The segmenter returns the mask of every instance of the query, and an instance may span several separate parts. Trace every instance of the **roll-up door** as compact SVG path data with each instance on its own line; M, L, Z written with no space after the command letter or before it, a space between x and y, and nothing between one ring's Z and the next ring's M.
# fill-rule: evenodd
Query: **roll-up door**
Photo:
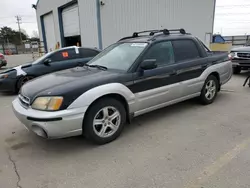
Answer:
M48 14L43 16L44 25L45 35L46 37L47 51L51 51L55 50L56 42L55 34L54 25L53 13Z
M63 25L64 37L68 37L81 35L80 34L80 29L79 18L78 5L76 4L62 10L62 17Z

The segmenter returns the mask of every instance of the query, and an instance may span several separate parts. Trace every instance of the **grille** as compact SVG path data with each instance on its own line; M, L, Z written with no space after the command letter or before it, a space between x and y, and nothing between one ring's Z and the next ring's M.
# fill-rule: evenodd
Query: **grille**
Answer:
M27 97L21 94L20 93L18 97L22 105L26 108L28 108L30 104L30 99Z
M250 53L237 53L237 56L241 58L246 58L250 59Z

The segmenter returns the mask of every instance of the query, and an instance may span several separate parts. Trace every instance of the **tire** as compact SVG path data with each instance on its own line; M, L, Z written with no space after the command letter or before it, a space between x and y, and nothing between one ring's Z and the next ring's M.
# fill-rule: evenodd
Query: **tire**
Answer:
M236 74L240 74L241 72L241 67L233 67L233 73Z
M209 105L209 104L213 103L217 96L219 88L219 82L217 78L215 76L211 75L206 79L206 80L201 92L200 99L201 103L205 105Z
M18 93L22 86L26 83L34 78L35 77L29 76L24 76L22 77L18 80L16 85L16 89L15 93Z
M96 102L91 106L87 113L83 123L84 136L90 141L96 144L101 145L111 142L117 138L118 137L119 137L124 127L126 120L126 112L125 108L121 102L115 99L111 98L102 98ZM112 115L117 118L112 119L114 120L111 120L112 116ZM96 124L94 124L94 120L96 120Z

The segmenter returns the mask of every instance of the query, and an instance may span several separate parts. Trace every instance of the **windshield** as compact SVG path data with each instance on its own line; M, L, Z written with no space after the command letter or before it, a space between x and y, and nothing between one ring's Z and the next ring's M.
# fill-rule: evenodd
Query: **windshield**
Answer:
M88 65L98 65L106 67L109 69L114 69L118 70L127 71L142 52L148 44L149 43L117 43L119 44L114 44L110 46L103 51L88 63Z

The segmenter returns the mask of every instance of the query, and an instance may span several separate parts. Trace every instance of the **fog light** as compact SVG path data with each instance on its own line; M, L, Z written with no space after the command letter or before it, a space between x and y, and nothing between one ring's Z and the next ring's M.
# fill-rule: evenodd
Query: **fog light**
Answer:
M40 127L36 125L33 125L32 127L32 131L39 136L44 138L48 138L47 133Z

